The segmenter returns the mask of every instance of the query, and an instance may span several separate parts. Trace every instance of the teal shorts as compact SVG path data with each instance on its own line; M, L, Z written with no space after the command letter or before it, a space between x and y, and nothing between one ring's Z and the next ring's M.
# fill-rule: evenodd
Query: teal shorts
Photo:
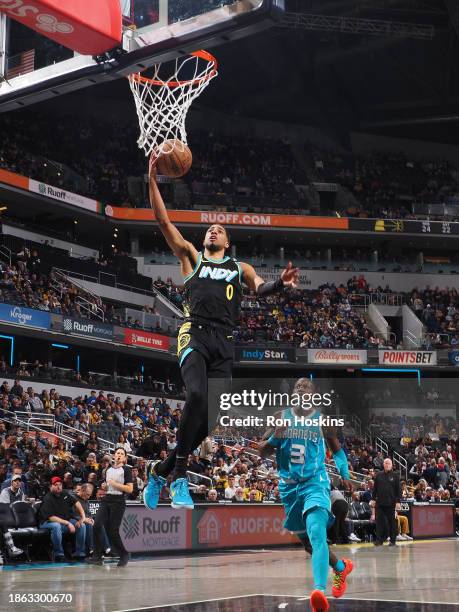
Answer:
M322 481L315 477L305 482L288 484L281 481L279 484L279 489L281 500L285 510L286 518L283 525L286 530L296 533L306 533L306 528L305 520L307 513L316 508L324 508L328 513L329 517L327 529L331 527L334 522L334 517L331 511L330 490L330 485L328 477Z

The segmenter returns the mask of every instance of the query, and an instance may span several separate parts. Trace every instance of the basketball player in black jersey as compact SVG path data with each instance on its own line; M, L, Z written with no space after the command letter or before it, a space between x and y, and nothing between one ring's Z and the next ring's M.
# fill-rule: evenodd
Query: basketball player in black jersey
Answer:
M185 288L184 314L185 320L180 329L178 339L178 356L182 377L186 387L186 400L178 430L178 442L176 448L164 461L151 464L149 470L149 482L144 492L144 502L151 509L156 508L162 488L168 475L172 473L171 497L173 507L193 508L193 502L189 493L186 475L188 456L205 438L215 423L210 423L208 416L208 379L230 379L232 374L233 356L233 330L237 327L244 284L259 296L266 296L290 287L297 287L298 271L290 262L277 281L266 282L259 276L251 265L239 262L225 254L230 245L228 233L223 226L216 224L209 227L205 235L202 252L198 252L194 246L186 240L171 222L156 182L156 171L153 166L150 170L150 201L160 228L170 248L180 261ZM218 418L216 412L210 420ZM212 413L216 407L210 406Z

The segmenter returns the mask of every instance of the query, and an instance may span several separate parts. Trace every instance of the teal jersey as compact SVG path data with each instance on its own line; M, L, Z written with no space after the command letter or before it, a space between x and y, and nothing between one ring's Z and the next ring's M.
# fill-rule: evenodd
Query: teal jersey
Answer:
M295 415L291 409L287 409L282 412L282 419L290 420L291 426L286 429L282 438L271 437L268 441L270 445L276 448L276 458L280 479L286 481L303 481L315 478L320 482L330 482L326 470L326 447L324 438L319 424L302 424L295 421ZM310 420L320 419L320 412L316 412L304 418Z

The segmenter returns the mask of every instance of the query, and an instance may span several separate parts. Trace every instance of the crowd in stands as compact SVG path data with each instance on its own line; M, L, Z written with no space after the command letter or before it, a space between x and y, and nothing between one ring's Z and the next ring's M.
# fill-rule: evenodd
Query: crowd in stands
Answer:
M193 145L194 162L191 170L185 178L191 190L192 200L195 205L216 203L234 205L248 203L254 206L268 206L292 210L300 208L299 199L302 193L295 189L295 185L304 185L306 181L305 175L294 158L289 143L276 140L235 137L229 139L210 133L201 133L194 134Z
M290 343L309 348L395 348L393 339L384 340L369 329L361 313L352 307L364 305L363 296L377 297L384 296L384 303L396 305L399 298L408 304L427 328L423 345L424 349L456 347L459 343L459 299L457 290L436 288L421 290L415 289L409 294L397 294L388 285L373 287L366 280L363 274L349 278L346 285L325 284L317 290L300 290L262 299L252 295L246 296L243 301L239 328L235 332L236 341L242 343L265 341ZM183 301L183 288L174 284L170 278L163 280L158 278L153 285L181 309Z
M437 348L456 347L459 343L459 295L456 289L452 288L441 289L436 287L426 289L421 291L416 289L412 291L410 299L410 305L415 313L425 326L427 331L424 343L424 349Z
M337 287L325 285L315 291L303 290L264 299L244 299L241 323L236 335L237 340L246 343L254 342L258 339L295 344L303 348L335 348L339 347L348 349L377 347L385 345L381 339L375 336L367 326L363 315L353 309L351 290L343 286Z
M80 319L101 319L112 324L135 329L143 329L157 333L171 335L175 333L170 322L167 318L160 319L154 306L144 306L143 312L157 317L151 318L149 324L142 325L139 318L127 314L122 308L123 304L105 300L92 294L87 302L85 292L70 281L65 280L61 277L57 278L48 261L43 262L37 249L30 249L23 247L20 251L14 254L12 262L0 261L0 300L4 303L26 307L56 314L60 314ZM39 250L45 253L48 247L46 245ZM106 259L102 257L102 265Z
M49 116L34 113L32 121L27 113L2 118L2 132L11 134L9 138L4 138L0 150L0 167L43 181L55 186L110 202L120 204L126 200L128 195L127 178L132 175L139 176L144 171L145 161L136 143L137 137L135 126L128 126L88 117L82 119L69 115L55 124L55 129L49 130Z
M424 349L456 347L459 343L459 297L456 289L435 287L422 290L414 289L405 296L393 292L389 285L374 287L368 284L363 274L349 278L346 285L323 284L318 290L298 290L262 299L249 295L243 299L239 328L235 331L235 340L240 343L264 341L294 344L303 348L397 348L395 338L386 340L371 331L362 314L352 307L365 305L364 296L378 299L383 295L387 304L397 304L399 299L405 300L425 326L426 330L422 345ZM144 318L126 313L119 304L96 297L90 307L80 299L85 294L73 284L62 280L57 282L49 264L42 262L39 250L24 247L15 254L11 264L0 261L0 298L2 302L79 318L103 318L105 322L136 329L142 329L171 336L176 334L176 326L167 318L160 318L154 306L144 306L143 312L154 317ZM170 278L163 279L159 277L153 283L153 288L165 296L179 309L183 308L183 286L176 286ZM40 250L46 256L46 245ZM101 256L101 261L104 266L107 259Z
M459 494L459 439L454 428L444 432L440 438L427 426L427 432L424 436L418 437L405 435L402 439L404 447L403 454L408 464L408 478L402 481L402 499L406 501L449 501ZM368 474L370 476L374 475L374 468L380 469L374 463L380 464L383 458L381 452L376 452L372 454L365 450L358 454L352 449L349 454L349 461L356 471ZM437 417L432 421L442 421Z
M130 500L140 500L147 481L146 461L164 457L177 445L177 430L183 406L180 402L159 397L134 401L130 396L123 400L111 393L93 391L75 398L61 396L56 390L37 392L31 386L25 390L18 379L11 388L5 381L0 388L0 489L14 501L18 499L41 500L60 478L64 489L89 501L99 501L105 494L102 474L112 462L110 451L121 445L127 452L133 469L134 487ZM196 502L274 503L280 501L278 485L277 467L274 458L261 459L257 451L257 437L246 438L246 431L226 432L226 436L210 435L188 458L188 474L192 495ZM404 454L408 462L408 478L402 482L402 501L454 501L459 510L459 439L454 428L438 429L440 419L437 415L424 421L425 428L409 438L404 435ZM359 483L350 500L350 517L362 509L362 504L372 505L373 478L382 467L384 457L379 450L352 433L342 439L347 455L352 478ZM28 431L11 414L25 411L35 416L52 415L56 424L74 427L66 432L74 441L68 442L55 436L53 430ZM4 542L3 553L12 558L21 554L12 542ZM344 541L359 541L350 520ZM402 434L406 434L406 416L398 419ZM170 491L167 485L163 490L161 500L167 503ZM401 539L409 539L406 529L399 534ZM442 433L435 442L433 429ZM4 500L0 495L0 503L10 503Z
M53 283L53 276L41 273L41 263L37 251L32 251L29 258L22 253L17 254L17 264L0 263L0 298L1 302L28 307L34 309L78 317L86 316L77 301L78 293L75 287L67 286L58 290Z
M415 202L445 202L457 194L458 188L451 165L445 161L414 161L399 153L375 153L362 156L324 151L311 144L306 145L302 159L297 159L289 142L272 139L236 136L229 137L211 132L190 131L189 139L193 152L193 168L184 179L190 193L181 203L185 206L213 205L217 206L294 213L305 209L322 214L310 192L314 181L339 183L354 196L348 209L338 211L349 216L393 218L423 218L413 214L411 204ZM28 110L14 116L8 115L1 127L9 136L3 140L0 150L0 167L112 204L132 206L148 206L145 189L130 189L130 180L141 181L145 171L145 158L137 146L138 130L136 123L122 124L111 119L68 116L61 117L55 130L48 130L50 116L34 112L32 121Z
M264 298L251 295L245 296L241 304L242 308L239 327L234 332L235 341L239 343L250 343L260 341L279 342L298 345L304 348L361 348L388 347L392 345L370 331L362 315L353 308L354 303L361 306L361 295L374 292L380 293L391 292L388 288L371 288L362 275L353 277L344 285L337 286L325 284L317 290L298 290ZM183 287L176 286L169 277L165 282L158 278L154 285L178 306L182 307L183 297Z
M347 212L348 216L375 217L402 219L418 218L411 213L411 203L444 203L457 194L459 187L452 173L454 169L446 160L434 160L416 161L401 153L392 153L376 152L362 156L322 150L308 143L305 150L309 158L316 180L326 181L338 183L349 190L355 197L357 204L350 207Z

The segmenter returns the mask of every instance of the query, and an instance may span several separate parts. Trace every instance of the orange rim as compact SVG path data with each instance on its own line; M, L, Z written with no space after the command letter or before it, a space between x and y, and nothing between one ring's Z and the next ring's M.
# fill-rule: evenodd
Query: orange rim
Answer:
M190 55L207 61L212 64L212 70L203 77L192 80L178 81L180 80L164 81L152 79L145 77L140 73L134 73L128 76L129 79L138 82L158 86L178 87L185 85L193 85L212 78L217 74L218 67L218 63L215 57L210 53L204 50L201 50L190 53Z

